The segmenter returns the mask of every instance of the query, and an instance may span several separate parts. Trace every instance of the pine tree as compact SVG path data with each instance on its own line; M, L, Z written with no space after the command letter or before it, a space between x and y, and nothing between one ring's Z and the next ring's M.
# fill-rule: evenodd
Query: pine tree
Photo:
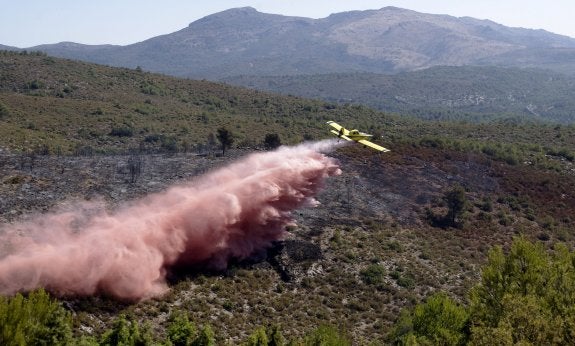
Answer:
M187 315L184 313L173 313L170 317L170 323L167 329L167 336L171 343L175 346L185 346L190 345L196 336L197 331L193 323L190 322Z
M224 128L220 128L217 130L217 134L216 136L219 141L220 141L222 148L222 155L225 156L225 152L227 148L231 147L232 143L233 145L234 139L233 134L228 130Z
M456 227L460 224L456 221L462 217L467 206L467 202L465 194L465 189L459 185L454 185L445 195L443 199L446 203L448 208L448 212L445 218L448 225Z

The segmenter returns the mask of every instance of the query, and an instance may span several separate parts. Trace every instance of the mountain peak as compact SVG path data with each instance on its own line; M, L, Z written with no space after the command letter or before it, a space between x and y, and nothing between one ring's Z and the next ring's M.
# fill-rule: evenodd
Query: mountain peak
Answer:
M232 8L218 13L221 15L231 15L229 14L238 15L250 15L254 14L259 13L255 8L248 6L244 7Z
M239 7L237 8L233 8L212 14L205 17L199 20L201 20L211 18L222 18L242 16L250 16L260 14L262 14L252 7Z
M390 11L407 12L413 12L410 10L393 6L387 6L382 8L381 7L380 11Z
M189 24L189 27L199 24L202 25L209 23L220 23L230 25L233 23L239 23L243 21L249 22L250 20L262 18L262 17L275 16L270 14L261 13L252 7L239 7L237 8L233 8L209 15Z
M432 66L487 65L553 68L558 71L575 72L575 40L549 33L508 27L487 21L443 15L427 14L396 7L386 7L374 10L342 12L318 19L263 13L251 7L239 7L209 15L176 32L117 49L112 47L55 46L40 47L51 54L72 58L79 58L115 66L141 66L153 71L189 77L218 79L225 76L245 74L262 75L310 74L355 71L386 73L423 69Z

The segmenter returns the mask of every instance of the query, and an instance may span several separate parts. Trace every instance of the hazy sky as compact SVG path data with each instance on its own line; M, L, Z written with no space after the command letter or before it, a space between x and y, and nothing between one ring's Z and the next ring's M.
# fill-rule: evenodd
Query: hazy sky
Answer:
M177 31L185 27L190 23L207 15L231 8L249 6L256 8L259 12L316 18L323 18L332 13L355 10L378 9L387 6L394 6L426 13L447 14L459 17L468 16L483 19L489 19L508 26L541 29L575 38L575 0L378 0L193 0L11 0L0 0L0 44L25 48L40 44L67 41L88 44L117 44L124 45L138 42L152 37Z

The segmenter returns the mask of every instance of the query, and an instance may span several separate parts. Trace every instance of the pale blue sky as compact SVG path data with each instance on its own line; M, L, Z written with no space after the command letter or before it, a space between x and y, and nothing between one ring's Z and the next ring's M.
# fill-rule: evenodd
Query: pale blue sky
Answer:
M394 6L426 13L454 15L458 17L467 16L483 19L489 19L508 26L541 29L575 38L575 0L567 0L379 0L194 0L0 0L0 44L25 48L40 44L67 41L88 44L117 44L124 45L138 42L156 36L173 32L182 29L190 23L207 15L231 8L249 6L256 8L259 12L316 18L323 18L332 13L355 10L377 9L387 6Z

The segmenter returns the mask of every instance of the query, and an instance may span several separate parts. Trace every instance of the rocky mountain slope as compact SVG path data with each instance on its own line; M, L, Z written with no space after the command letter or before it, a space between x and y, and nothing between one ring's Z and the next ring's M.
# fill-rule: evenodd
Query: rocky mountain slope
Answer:
M494 65L548 68L563 72L575 72L575 39L543 31L508 27L486 20L427 14L393 7L387 7L377 10L338 13L322 19L314 19L265 14L248 7L232 9L211 15L194 22L182 30L125 46L90 46L73 43L35 46L28 49L43 51L55 56L85 60L109 65L134 68L139 66L146 70L180 76L213 79L238 75L290 75L361 71L365 72L390 73L420 69L440 65Z

